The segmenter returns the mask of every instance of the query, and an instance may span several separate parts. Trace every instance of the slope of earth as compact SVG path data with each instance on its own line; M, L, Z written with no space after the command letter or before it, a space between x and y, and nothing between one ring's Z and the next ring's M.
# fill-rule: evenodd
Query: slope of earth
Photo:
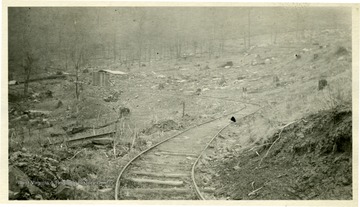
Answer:
M217 189L214 196L218 199L243 200L259 199L264 200L296 200L300 199L309 200L331 200L352 199L352 110L345 107L338 107L334 109L322 111L295 122L290 123L282 127L263 144L256 144L252 147L248 147L237 153L228 153L228 156L215 158L207 164L214 173L212 177L213 187Z

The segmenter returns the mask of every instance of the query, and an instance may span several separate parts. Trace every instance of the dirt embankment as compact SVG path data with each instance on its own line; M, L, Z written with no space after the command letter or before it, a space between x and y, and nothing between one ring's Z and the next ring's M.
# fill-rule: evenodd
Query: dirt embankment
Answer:
M215 194L216 197L222 199L238 200L261 199L267 200L274 199L288 200L309 199L315 200L324 199L352 199L352 109L341 107L333 109L319 112L287 126L281 129L276 133L264 144L248 148L238 155L228 159L222 160L215 160L212 165L216 171L217 176L213 176L214 184L218 190Z

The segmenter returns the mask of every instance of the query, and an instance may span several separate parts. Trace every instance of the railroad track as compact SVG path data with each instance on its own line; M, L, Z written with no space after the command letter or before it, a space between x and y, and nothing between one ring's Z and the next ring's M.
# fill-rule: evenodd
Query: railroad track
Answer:
M240 109L234 112L198 125L189 128L150 147L137 155L124 166L119 175L116 181L115 192L115 200L189 200L204 199L201 192L211 193L215 189L207 188L199 188L196 183L194 174L197 163L205 150L209 147L211 142L216 138L219 133L233 123L229 121L230 115L235 115L240 112L245 112L246 116L250 116L261 109L257 104L245 104Z

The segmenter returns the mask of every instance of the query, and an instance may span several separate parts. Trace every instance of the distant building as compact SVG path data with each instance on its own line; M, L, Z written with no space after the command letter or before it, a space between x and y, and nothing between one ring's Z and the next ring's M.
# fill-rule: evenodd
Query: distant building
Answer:
M104 70L100 70L98 71L93 73L93 84L94 86L109 87L110 85L110 75L127 75L127 73L120 71Z
M110 80L109 82L110 77L109 73L108 73L104 71L97 71L99 72L94 72L93 75L93 84L94 86L109 87L110 85Z

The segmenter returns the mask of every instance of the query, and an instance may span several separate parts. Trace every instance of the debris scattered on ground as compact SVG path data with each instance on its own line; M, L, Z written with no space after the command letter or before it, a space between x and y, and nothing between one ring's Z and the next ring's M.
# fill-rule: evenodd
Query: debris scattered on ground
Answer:
M147 135L152 134L159 131L162 132L164 132L172 130L177 130L183 128L180 126L175 121L171 120L166 120L162 121L153 125L153 126L149 128L144 130L143 133Z
M211 162L211 166L215 166L214 170L220 173L220 176L213 175L212 180L218 183L212 186L218 189L216 196L221 198L229 196L232 199L254 199L253 196L257 199L278 200L287 200L300 199L304 200L335 199L352 199L352 139L352 113L350 108L345 108L339 107L337 108L321 112L309 116L290 125L282 129L281 135L277 132L263 144L255 145L250 149L242 149L241 153L231 153L234 158L221 159L217 158ZM257 180L254 186L249 185L249 180ZM259 163L263 158L263 162L259 165ZM323 189L329 189L324 192ZM271 149L269 145L273 145Z
M108 96L104 98L104 101L107 102L117 102L119 99L120 94L121 96L122 91L116 91L114 92Z

